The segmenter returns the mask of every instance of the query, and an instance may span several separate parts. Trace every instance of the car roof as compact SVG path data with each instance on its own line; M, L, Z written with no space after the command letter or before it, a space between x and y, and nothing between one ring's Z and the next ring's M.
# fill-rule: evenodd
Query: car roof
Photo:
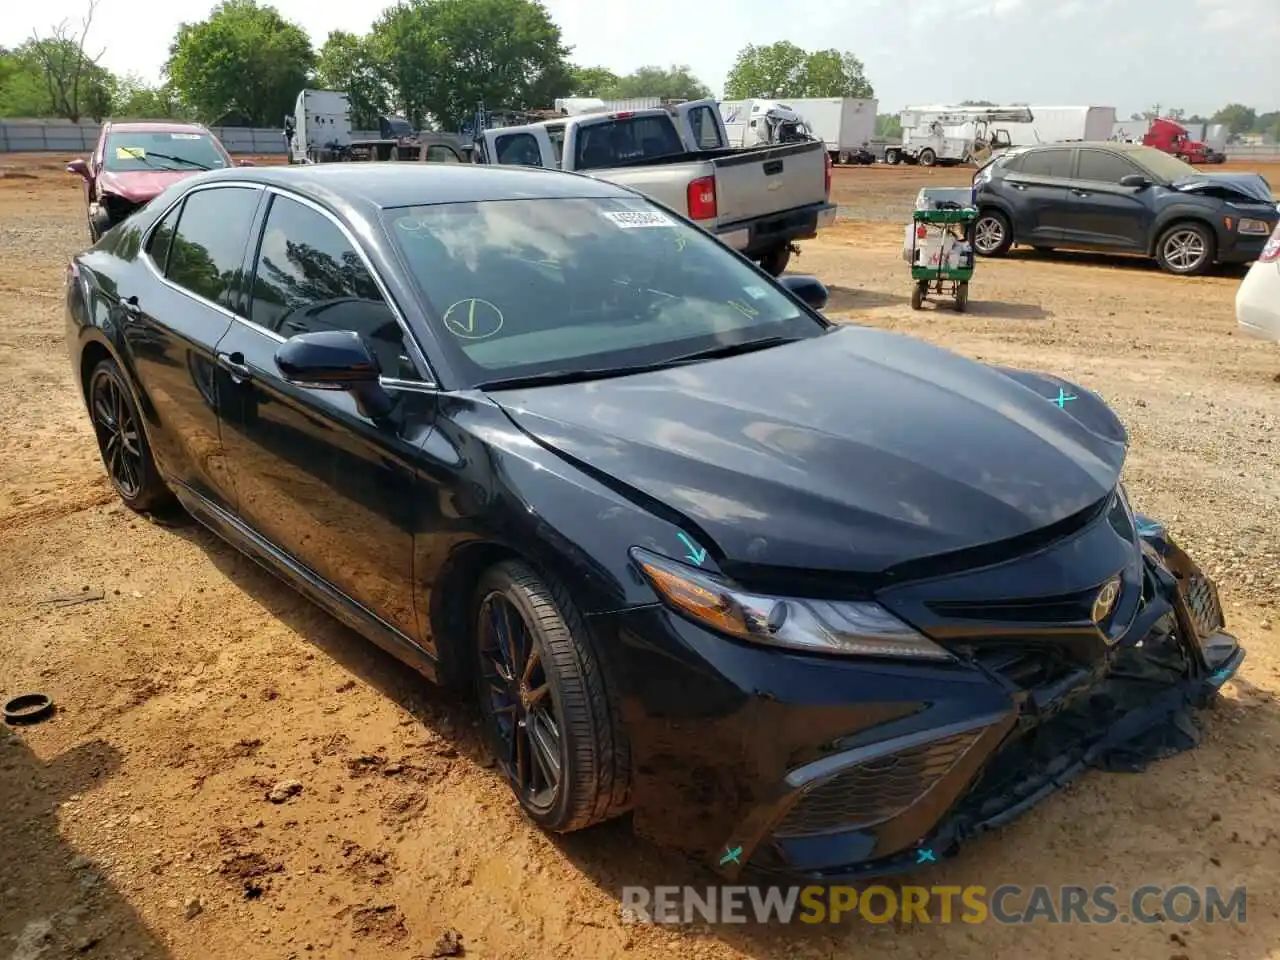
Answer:
M1128 143L1117 141L1062 141L1051 143L1043 143L1024 146L1023 151L1050 149L1091 148L1104 149L1122 153L1146 152L1152 148L1142 144Z
M201 183L244 180L278 186L330 206L354 205L382 209L443 203L532 199L634 197L634 193L611 183L579 175L533 167L401 161L368 161L339 163L268 166L222 170L200 175Z
M113 132L136 133L152 132L159 133L207 133L211 132L204 125L195 123L164 121L147 121L125 122L108 121L109 130Z

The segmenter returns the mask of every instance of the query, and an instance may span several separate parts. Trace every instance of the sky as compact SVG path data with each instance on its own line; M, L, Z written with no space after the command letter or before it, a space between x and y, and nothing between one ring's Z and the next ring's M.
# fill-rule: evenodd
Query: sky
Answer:
M622 74L646 64L687 64L718 95L737 52L747 44L789 40L806 49L838 47L862 58L884 113L910 105L980 99L1003 103L1116 106L1121 119L1157 104L1207 115L1228 102L1241 102L1264 111L1280 107L1280 0L825 0L794 4L786 15L779 0L646 0L642 3L602 0L543 0L579 65L602 65ZM178 23L202 20L213 6L212 0L100 0L86 49L116 73L132 71L157 81ZM309 32L318 48L332 28L365 32L383 5L342 0L275 0L276 9ZM7 1L0 22L0 45L13 46L65 19L77 27L85 9L84 0Z

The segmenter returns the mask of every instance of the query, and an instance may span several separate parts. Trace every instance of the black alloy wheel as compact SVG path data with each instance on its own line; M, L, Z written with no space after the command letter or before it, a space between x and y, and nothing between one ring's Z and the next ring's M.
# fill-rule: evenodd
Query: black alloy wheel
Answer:
M625 812L630 802L630 764L629 747L585 621L566 590L547 583L523 562L512 560L497 564L481 576L475 596L474 623L475 682L489 742L504 775L525 812L543 828L561 833L581 829Z
M90 378L88 393L88 405L103 462L113 487L127 506L138 511L149 510L168 500L170 496L154 464L137 409L130 391L114 361L106 358L95 367Z

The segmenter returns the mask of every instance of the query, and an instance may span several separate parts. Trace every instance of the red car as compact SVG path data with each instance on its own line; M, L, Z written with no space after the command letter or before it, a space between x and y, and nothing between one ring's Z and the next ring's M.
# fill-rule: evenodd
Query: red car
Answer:
M220 141L204 125L178 122L108 122L104 124L97 144L89 160L78 159L67 164L67 170L84 178L90 238L95 242L109 229L122 221L178 180L204 170L230 167L236 164Z

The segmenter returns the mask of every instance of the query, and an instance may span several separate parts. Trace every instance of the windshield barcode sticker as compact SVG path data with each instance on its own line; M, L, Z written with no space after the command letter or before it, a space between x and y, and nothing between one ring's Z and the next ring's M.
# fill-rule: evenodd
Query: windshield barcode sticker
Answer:
M603 213L605 217L613 222L621 229L627 229L651 227L674 227L674 220L662 213L654 211L611 211Z

